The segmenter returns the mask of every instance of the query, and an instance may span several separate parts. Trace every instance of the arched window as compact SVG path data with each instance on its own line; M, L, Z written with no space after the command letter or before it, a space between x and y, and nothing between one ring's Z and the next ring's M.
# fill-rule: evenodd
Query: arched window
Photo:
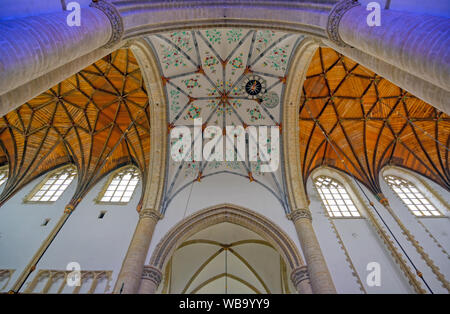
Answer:
M62 194L72 181L76 174L76 169L73 167L63 167L65 168L56 171L47 176L41 184L36 187L31 194L32 196L28 198L28 201L35 202L53 202L57 200Z
M115 173L112 178L100 199L100 202L115 203L127 203L129 202L138 183L140 178L139 171L134 167L129 167L127 168Z
M0 186L4 183L5 183L8 177L8 171L7 167L2 167L4 168L0 168Z
M327 210L328 214L332 217L348 218L357 217L361 217L359 212L343 185L337 181L332 178L325 176L319 176L314 179L314 183L322 200L323 203Z
M435 216L444 216L438 210L418 189L413 183L402 178L396 176L390 175L383 177L387 183L394 191L397 195L412 212L416 216L421 217L428 216L426 217Z

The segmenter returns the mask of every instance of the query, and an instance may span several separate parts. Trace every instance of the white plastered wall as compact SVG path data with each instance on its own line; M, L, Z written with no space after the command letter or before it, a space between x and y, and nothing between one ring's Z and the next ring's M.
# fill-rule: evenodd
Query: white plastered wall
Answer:
M450 244L450 224L449 215L450 193L442 187L434 182L420 175L399 167L384 167L380 175L381 188L384 194L389 200L392 209L406 227L412 234L419 244L439 268L441 273L450 281L450 264L449 260ZM420 218L415 216L384 180L383 177L389 174L400 177L409 181L415 185L424 195L444 216L442 217L432 217Z
M367 204L361 196L361 192L352 184L347 181L344 174L329 168L323 167L314 171L307 182L307 192L311 202L310 207L312 214L314 228L338 293L413 293L400 269L395 263L389 252L367 218ZM333 178L344 185L351 198L363 217L348 219L343 218L329 219L312 179L320 175L324 175ZM367 265L372 262L376 262L380 265L381 273L381 286L369 286L366 279L371 271L367 271ZM375 204L376 198L363 186L365 192ZM356 274L352 273L356 270Z
M139 217L136 210L142 191L141 181L137 186L129 203L124 205L99 204L95 201L109 177L108 174L92 188L76 208L41 259L34 271L22 287L23 292L40 269L66 270L67 264L71 262L79 263L82 271L87 270L101 270L112 271L109 293L111 292L135 229ZM52 204L29 204L23 203L24 197L46 176L42 176L28 184L0 208L0 269L16 269L11 280L4 291L8 291L22 271L31 259L62 214L65 206L70 200L75 191L77 181L76 177L58 200ZM106 287L106 281L102 281L98 286L95 292L102 293ZM89 281L82 286L81 292L87 292L89 286ZM46 217L51 219L46 227L40 226ZM42 290L45 281L35 287L34 292ZM50 292L56 292L60 283L52 285ZM102 220L98 218L101 211L107 211ZM63 292L72 292L73 288L65 288Z
M229 174L220 174L205 178L200 182L195 182L191 192L190 186L181 191L172 201L169 205L165 213L164 218L157 223L151 242L146 261L149 262L152 254L156 246L169 230L182 220L192 214L208 207L224 203L228 203L244 207L256 212L262 215L274 223L289 236L301 253L301 250L295 228L292 222L287 218L281 205L277 199L267 190L263 187L255 182L251 182L246 178Z

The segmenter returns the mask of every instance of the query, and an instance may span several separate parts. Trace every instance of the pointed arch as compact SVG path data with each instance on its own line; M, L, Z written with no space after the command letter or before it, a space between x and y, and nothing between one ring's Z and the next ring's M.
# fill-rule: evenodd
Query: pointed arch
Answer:
M220 204L202 210L188 217L176 225L164 236L156 247L150 260L150 266L160 269L164 269L175 251L184 241L194 234L210 226L225 222L229 222L246 228L256 233L268 241L283 258L289 266L293 269L303 266L304 262L297 248L293 242L283 230L263 216L255 212L240 206L229 204Z

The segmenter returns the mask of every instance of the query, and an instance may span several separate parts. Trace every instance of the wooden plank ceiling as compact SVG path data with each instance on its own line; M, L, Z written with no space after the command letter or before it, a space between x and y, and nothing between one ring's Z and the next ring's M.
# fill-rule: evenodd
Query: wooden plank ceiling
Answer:
M450 141L450 117L353 61L328 48L320 48L316 53L309 68L303 90L303 97L299 112L301 159L303 178L305 182L315 168L322 165L333 167L353 175L367 186L376 194L381 193L379 173L382 167L388 164L397 165L424 175L450 190L449 156L448 152Z
M2 149L0 161L9 165L9 178L0 197L0 205L4 202L20 188L38 176L63 164L72 163L76 166L78 173L78 188L71 203L77 203L102 176L121 165L133 163L139 168L143 176L143 185L145 189L149 161L150 139L149 104L141 73L135 58L130 50L122 49L112 53L21 106L0 119L0 145Z

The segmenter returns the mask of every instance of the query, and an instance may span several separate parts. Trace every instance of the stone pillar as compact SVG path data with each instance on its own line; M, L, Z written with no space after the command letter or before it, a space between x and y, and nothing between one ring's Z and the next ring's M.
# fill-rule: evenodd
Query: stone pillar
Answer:
M353 0L340 0L330 13L327 26L327 32L330 40L338 45L353 47L378 59L395 66L446 91L450 91L450 62L445 56L450 47L449 31L450 27L450 19L443 17L424 14L411 13L392 10L381 10L381 26L369 26L366 21L370 11ZM448 104L437 108L446 112L450 112L450 105Z
M67 17L73 11L59 12L35 16L31 16L17 19L0 21L0 96L42 76L101 47L109 47L120 41L123 33L123 25L120 15L113 5L105 1L92 3L90 8L81 8L80 26L68 26ZM33 89L32 85L27 89ZM2 111L2 115L7 112Z
M320 248L319 244L312 226L312 220L311 215L308 209L297 209L290 214L290 218L293 222L295 226L306 262L307 266L313 293L336 293L335 287Z
M145 266L142 273L142 278L139 290L139 294L154 294L158 287L162 279L162 272L158 269L152 266Z
M161 217L161 214L151 209L143 209L140 213L140 217L138 222L132 239L125 258L123 262L122 267L115 286L115 293L124 293L128 294L137 293L139 288L146 258L149 247L156 224Z
M301 267L294 269L291 274L291 279L292 281L294 286L299 294L312 294L312 289L309 277L308 269L307 266L301 266Z

